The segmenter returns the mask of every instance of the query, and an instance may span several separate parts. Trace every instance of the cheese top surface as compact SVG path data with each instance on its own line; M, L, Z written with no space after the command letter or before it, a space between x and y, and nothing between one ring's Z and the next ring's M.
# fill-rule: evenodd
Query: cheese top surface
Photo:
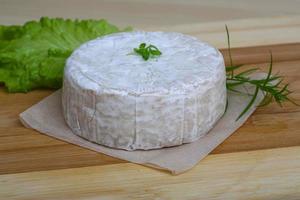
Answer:
M200 86L212 83L212 81L219 78L224 74L223 63L223 58L219 51L213 47L193 37L178 33L166 32L125 32L110 35L95 39L84 44L76 50L67 61L66 70L66 75L71 76L74 81L81 87L98 91L99 89L116 92L123 92L136 95L148 93L179 94L184 94L194 90ZM145 61L140 55L134 53L133 49L138 48L141 43L151 44L156 46L163 54Z

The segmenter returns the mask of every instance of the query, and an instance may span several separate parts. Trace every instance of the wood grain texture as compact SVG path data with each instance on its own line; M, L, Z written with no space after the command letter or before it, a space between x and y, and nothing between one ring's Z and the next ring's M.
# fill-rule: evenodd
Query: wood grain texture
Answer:
M135 27L150 26L172 25L197 23L228 20L248 18L258 18L300 14L299 8L300 2L296 0L283 1L279 0L206 0L199 1L195 0L150 0L152 1L144 0L89 0L88 2L80 0L25 0L0 0L0 12L1 14L0 23L10 24L23 23L28 20L37 19L41 16L63 17L76 18L105 18L119 25L131 25Z
M300 29L300 24L299 22L300 16L279 16L281 17L259 18L244 19L232 20L227 20L214 22L204 23L199 23L183 24L172 26L164 25L166 26L148 26L150 25L141 26L141 29L151 31L159 30L164 31L169 31L180 32L192 35L215 46L219 48L227 48L225 25L228 26L231 38L232 47L249 47L266 45L299 43L300 39L298 36Z
M5 175L0 175L0 196L4 199L27 200L54 199L58 200L62 199L66 200L83 199L91 200L102 199L165 199L180 200L185 199L196 200L200 199L229 200L241 199L288 200L298 200L300 195L300 147L289 147L276 149L214 155L210 155L204 159L201 163L187 173L175 176L153 169L134 164L128 163L100 166L38 172L25 173Z
M130 163L72 145L43 135L33 130L24 128L18 120L18 114L53 92L52 90L38 90L25 94L8 94L1 86L0 93L0 199L90 199L169 199L300 199L300 176L300 107L288 104L281 108L274 103L266 107L259 108L239 130L226 140L205 159L192 170L179 176L172 176L166 173ZM246 0L228 2L222 0L217 3L201 1L184 1L176 0L171 3L165 0L149 2L132 0L92 1L85 3L78 0L70 1L45 1L29 0L25 2L17 0L0 0L0 23L21 23L29 19L36 19L42 15L87 18L97 18L104 17L120 25L130 24L140 29L178 31L193 35L210 43L221 49L227 61L226 40L224 25L228 24L231 34L234 60L236 64L245 63L258 66L266 71L270 48L275 58L274 72L279 71L291 84L291 88L294 92L293 96L300 104L300 16L286 16L250 19L241 19L249 16L254 17L264 16L265 7L270 9L265 12L267 17L272 12L286 14L294 14L299 12L298 3L290 4L276 0L271 3L275 5L270 7L267 0L260 1L254 0L252 4L248 4L248 12L245 4ZM210 12L215 14L205 18ZM223 20L219 22L207 22L207 21Z
M124 161L78 147L41 134L33 130L24 128L18 119L18 115L27 108L36 103L52 92L51 90L39 90L31 92L27 94L8 94L2 89L0 93L0 105L3 106L0 112L0 174L56 169L63 169L73 167L79 167L120 163ZM259 108L249 119L244 126L243 126L211 153L215 154L251 150L285 147L300 145L300 108L288 103L283 109L274 103L266 107ZM274 72L280 72L291 85L291 88L294 92L293 96L300 104L300 60L279 62L274 64ZM249 48L249 52L244 48L241 52L237 49L233 52L235 60L241 60L247 63L256 62L260 60L252 59L253 48ZM300 55L299 49L297 45L291 45L289 49L287 44L281 52L277 46L271 46L277 50L277 55L284 55L285 49ZM266 72L269 63L255 64ZM248 54L250 59L245 59L247 54ZM269 58L268 52L264 55ZM244 67L254 66L250 64Z
M273 62L290 61L296 60L300 60L300 43L295 43L291 44L287 44L267 45L258 46L250 47L231 48L232 57L232 61L233 59L235 65L244 64L254 64L261 63L270 62L270 52L272 52L273 58ZM226 65L230 65L229 54L227 47L226 49L220 49L222 54L223 54L225 61Z
M232 47L244 47L264 45L281 44L300 42L299 32L300 30L300 2L296 0L283 1L277 0L206 0L202 1L188 0L183 1L179 0L155 0L151 1L143 0L90 0L87 2L79 0L25 0L0 0L0 24L21 24L29 20L39 19L41 16L75 18L92 18L97 19L104 18L117 25L124 26L130 25L137 29L156 31L158 30L171 31L176 31L190 34L210 43L219 48L226 48L225 24L228 24L233 40Z

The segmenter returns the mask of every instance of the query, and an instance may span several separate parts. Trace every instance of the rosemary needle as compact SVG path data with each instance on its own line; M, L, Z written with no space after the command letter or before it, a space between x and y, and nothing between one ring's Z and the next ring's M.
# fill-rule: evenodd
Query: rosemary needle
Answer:
M255 86L255 90L253 94L250 94L252 97L247 105L241 113L236 120L239 120L251 107L254 103L258 95L259 91L263 92L264 98L260 106L264 106L267 105L273 101L277 102L281 106L283 102L288 101L295 105L300 106L288 97L292 92L288 88L289 84L282 85L283 77L272 73L273 65L273 57L270 51L270 63L267 75L265 78L259 79L250 79L250 75L258 70L258 68L252 68L235 74L235 70L240 69L244 66L242 65L238 65L234 66L233 64L231 52L230 39L229 31L227 26L225 26L226 30L228 46L228 50L230 59L230 66L226 67L226 73L227 77L226 86L228 90L241 93L236 87L241 85L248 84Z

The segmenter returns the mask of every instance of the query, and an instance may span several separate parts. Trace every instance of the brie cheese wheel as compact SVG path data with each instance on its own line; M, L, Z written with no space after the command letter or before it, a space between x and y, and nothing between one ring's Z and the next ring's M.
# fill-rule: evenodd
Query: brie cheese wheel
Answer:
M214 125L225 111L226 101L226 81L224 61L220 52L215 48L193 37L178 33L162 32L127 32L109 35L87 42L74 51L66 63L64 75L62 102L65 121L75 134L93 142L110 147L129 150L142 149L153 149L178 145L195 141L205 135ZM146 61L132 50L142 43L151 44L156 46L163 54Z

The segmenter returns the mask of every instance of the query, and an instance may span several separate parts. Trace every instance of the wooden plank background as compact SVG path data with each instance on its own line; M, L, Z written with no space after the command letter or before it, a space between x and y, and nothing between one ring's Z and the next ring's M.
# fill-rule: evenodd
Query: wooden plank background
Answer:
M0 92L0 199L143 199L296 199L300 198L300 107L288 104L281 108L274 103L266 107L260 107L239 130L226 140L207 157L189 172L176 176L157 170L130 163L72 145L43 135L33 130L24 128L18 120L18 115L27 108L36 103L53 92L52 90L38 90L24 94L7 94L2 86ZM269 59L269 49L273 52L275 60L274 71L279 71L291 85L296 102L300 104L300 16L276 16L286 14L300 14L298 2L293 0L288 3L276 0L272 2L273 6L266 0L249 2L245 0L237 1L187 1L186 3L176 0L171 3L165 0L152 2L129 0L125 3L120 0L106 1L91 1L87 4L77 0L57 1L36 1L0 0L0 23L4 24L21 23L29 19L35 19L42 15L87 18L106 18L115 23L122 25L133 24L136 29L177 31L193 35L214 45L222 50L223 54L227 60L225 24L230 28L235 63L246 63L248 67L254 65L266 70ZM257 17L253 19L241 19L246 17Z
M49 137L32 130L24 128L18 119L18 114L39 101L53 92L52 90L41 90L30 92L26 94L8 94L2 89L0 93L0 104L2 108L0 111L0 174L56 169L120 163L124 161L90 151ZM300 116L300 108L288 103L283 109L274 103L266 107L262 107L258 109L241 128L211 153L225 153L241 151L295 146L300 144L300 128L299 124ZM288 61L274 63L274 72L280 72L291 85L291 90L294 91L293 97L300 104L300 60ZM265 71L269 63L255 64ZM234 57L239 58L238 53ZM249 59L247 63L252 63ZM245 67L253 66L251 64ZM300 56L300 51L297 52Z
M86 199L90 200L107 199L127 200L138 199L198 199L212 199L216 200L233 199L243 199L298 200L300 195L300 176L299 172L300 164L300 147L273 149L262 151L256 151L236 153L211 155L206 158L190 172L177 176L172 176L166 173L145 167L137 167L137 165L129 163L78 168L6 175L0 177L3 182L0 188L0 193L4 199L28 199L32 200L45 199L65 200L66 199Z
M89 0L88 2L80 0L0 0L0 11L1 15L0 24L11 24L22 23L27 20L40 18L38 17L42 16L80 18L104 18L118 25L124 26L131 25L135 27L141 27L169 25L188 24L229 20L251 18L261 18L282 16L291 15L300 15L300 2L296 0L230 0L164 0Z

